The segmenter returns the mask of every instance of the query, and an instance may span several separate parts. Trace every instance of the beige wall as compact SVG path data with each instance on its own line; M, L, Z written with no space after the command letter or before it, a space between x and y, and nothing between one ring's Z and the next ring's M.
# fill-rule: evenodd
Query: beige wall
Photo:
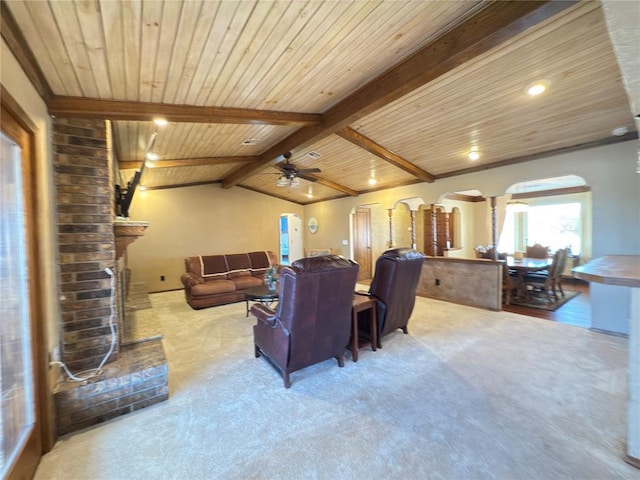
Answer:
M127 254L128 267L132 270L132 282L145 281L150 292L183 288L179 278L184 272L184 258L188 256L244 252L260 250L271 250L278 254L279 248L279 233L278 224L280 213L294 213L304 219L302 206L240 188L222 189L219 184L136 192L130 212L130 219L151 222L144 236L129 246Z
M378 218L381 223L388 222L385 209L390 208L400 199L418 197L426 203L441 203L441 197L446 193L474 189L480 190L486 197L503 196L510 185L520 182L573 174L583 177L592 190L592 252L594 256L616 253L623 254L635 254L639 251L640 218L638 207L640 200L640 176L635 173L638 141L632 141L585 150L444 179L430 184L424 183L329 201L305 206L305 217L314 216L333 222L329 235L326 230L321 242L317 236L307 235L308 248L339 245L341 239L349 239L349 215L352 209L360 205L379 205L382 213ZM491 239L487 216L487 202L480 202L464 209L474 218L473 234L470 230L465 235L471 244L488 243ZM388 240L388 224L386 228L377 227ZM466 202L457 202L456 206L462 205Z

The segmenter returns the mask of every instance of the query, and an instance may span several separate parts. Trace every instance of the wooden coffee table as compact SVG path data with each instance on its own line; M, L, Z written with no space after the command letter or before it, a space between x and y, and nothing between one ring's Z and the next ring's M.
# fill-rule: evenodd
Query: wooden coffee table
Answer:
M275 301L279 299L279 293L277 288L274 290L270 290L267 285L260 285L262 286L251 287L245 291L246 311L246 317L248 317L250 312L249 303L250 301L254 302L258 302L263 304L269 306Z

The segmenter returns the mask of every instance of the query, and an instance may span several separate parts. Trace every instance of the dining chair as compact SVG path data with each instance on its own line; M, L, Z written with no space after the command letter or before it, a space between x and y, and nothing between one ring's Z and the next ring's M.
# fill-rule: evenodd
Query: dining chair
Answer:
M525 257L532 258L548 258L549 254L549 246L546 247L536 242L534 245L526 247Z
M550 302L557 301L558 297L556 290L558 288L564 297L564 293L561 287L561 283L560 278L566 264L567 253L566 249L558 249L554 254L552 263L547 272L536 272L525 275L523 280L526 285L528 293L544 296Z
M474 248L474 253L475 251L476 258L486 258L484 257L487 251L487 249L482 245L478 245L478 246Z
M554 291L558 289L563 297L566 297L562 287L562 275L565 269L568 258L568 249L561 249L560 257L558 260L558 265L554 271L553 285L552 287Z
M503 266L502 289L504 298L504 302L507 306L511 304L511 302L514 292L517 297L519 291L520 283L519 277L515 273L510 270L506 261L504 261Z

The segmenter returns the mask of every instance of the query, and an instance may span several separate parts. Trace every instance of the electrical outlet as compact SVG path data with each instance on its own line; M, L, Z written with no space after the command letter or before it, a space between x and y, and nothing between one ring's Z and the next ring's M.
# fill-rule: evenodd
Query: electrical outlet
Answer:
M50 354L50 361L54 362L58 362L61 360L60 357L60 347L56 345L57 346L54 346Z
M160 281L165 281L165 276L163 275L160 276Z
M440 286L440 279L435 279L435 284L436 286Z

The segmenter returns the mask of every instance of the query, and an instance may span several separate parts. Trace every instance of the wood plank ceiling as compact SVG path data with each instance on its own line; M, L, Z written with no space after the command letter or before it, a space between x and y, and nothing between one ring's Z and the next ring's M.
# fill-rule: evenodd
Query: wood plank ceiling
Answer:
M113 123L116 153L124 182L141 166L153 131L159 132L153 148L160 160L146 162L142 182L148 188L165 188L212 182L226 188L238 186L304 204L400 185L428 181L591 145L638 138L599 2L491 2L266 0L262 1L68 1L14 1L2 3L2 35L42 94L52 114L111 119ZM303 179L298 186L276 187L279 171L275 167L287 150L293 153L291 161L300 168L321 168L314 183ZM542 78L549 82L549 90L535 99L524 93L527 85ZM158 128L152 118L165 117L170 123ZM630 133L613 137L612 130L623 126ZM473 162L467 156L474 148L481 157Z

